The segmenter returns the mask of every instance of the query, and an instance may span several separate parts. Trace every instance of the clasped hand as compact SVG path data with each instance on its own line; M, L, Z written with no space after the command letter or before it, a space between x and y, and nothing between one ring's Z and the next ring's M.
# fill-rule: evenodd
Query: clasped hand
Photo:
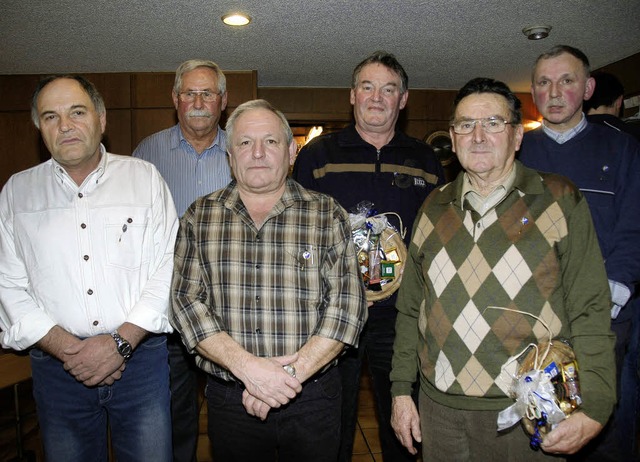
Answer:
M123 358L117 351L115 343L110 335L104 334L78 341L65 349L63 353L64 369L70 373L78 381L89 387L94 386L110 385L121 378L126 366Z
M301 392L302 386L298 379L289 375L282 366L296 362L298 354L268 358L262 358L254 357L247 366L245 376L241 378L245 386L242 398L243 405L249 414L265 420L270 410L287 404Z

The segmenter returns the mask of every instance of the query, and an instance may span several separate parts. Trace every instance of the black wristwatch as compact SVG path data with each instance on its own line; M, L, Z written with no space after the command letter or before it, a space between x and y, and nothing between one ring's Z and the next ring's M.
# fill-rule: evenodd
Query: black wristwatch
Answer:
M123 357L125 361L129 360L132 354L133 349L130 343L122 337L120 335L117 330L110 334L116 343L118 353Z

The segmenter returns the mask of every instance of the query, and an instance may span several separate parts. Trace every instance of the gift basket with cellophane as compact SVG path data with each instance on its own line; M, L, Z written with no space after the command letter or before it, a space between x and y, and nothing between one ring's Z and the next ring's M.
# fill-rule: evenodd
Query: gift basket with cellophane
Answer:
M512 357L503 366L503 374L511 362L517 364L517 371L511 378L510 394L516 402L498 414L498 431L505 430L520 422L530 437L530 446L534 449L539 449L544 437L560 423L571 415L582 403L578 373L578 362L571 344L567 339L551 338L551 331L541 319L529 313L509 309L530 316L539 320L549 332L549 338L536 344L531 344L520 353Z
M403 241L406 231L398 214L391 212L378 213L373 207L373 202L363 201L357 205L355 210L349 214L352 232L352 236L356 249L356 253L362 279L366 289L367 300L371 302L385 299L392 295L399 287L407 254L407 250ZM388 219L390 215L398 218L400 230L392 226Z

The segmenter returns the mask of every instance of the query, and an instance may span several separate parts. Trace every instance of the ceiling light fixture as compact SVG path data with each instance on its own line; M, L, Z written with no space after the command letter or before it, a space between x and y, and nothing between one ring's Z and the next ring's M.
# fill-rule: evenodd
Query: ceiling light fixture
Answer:
M529 40L540 40L548 37L550 31L553 27L546 25L539 25L535 26L531 26L527 27L522 30L523 34L526 35Z
M233 13L225 15L221 18L224 23L231 26L243 26L247 25L251 22L251 18L247 15L242 13Z

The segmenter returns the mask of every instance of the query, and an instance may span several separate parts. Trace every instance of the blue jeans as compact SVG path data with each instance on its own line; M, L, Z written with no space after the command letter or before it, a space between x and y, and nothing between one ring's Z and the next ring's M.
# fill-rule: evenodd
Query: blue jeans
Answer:
M213 460L224 462L325 462L335 462L339 446L341 391L340 378L335 366L317 379L312 378L303 384L303 391L287 405L270 411L265 422L249 415L242 404L243 385L233 382L224 382L209 375L206 393L208 401L209 419L208 430L213 450Z
M120 461L131 462L143 461L168 462L172 461L170 410L169 375L166 342L166 336L152 336L139 345L128 362L121 379L108 386L86 387L66 372L59 360L38 349L30 351L33 382L33 387L46 461L108 461L107 424L111 431L111 440L116 459Z
M393 345L395 337L395 323L397 312L394 306L374 306L369 309L369 317L361 334L358 348L347 351L340 359L338 365L341 374L343 393L341 442L338 462L350 462L352 458L353 442L357 423L358 401L362 364L366 354L369 371L371 375L379 426L379 436L384 462L394 462L415 461L416 457L411 455L399 442L390 424L391 414L391 383L389 377L393 352ZM417 403L417 391L413 397Z

